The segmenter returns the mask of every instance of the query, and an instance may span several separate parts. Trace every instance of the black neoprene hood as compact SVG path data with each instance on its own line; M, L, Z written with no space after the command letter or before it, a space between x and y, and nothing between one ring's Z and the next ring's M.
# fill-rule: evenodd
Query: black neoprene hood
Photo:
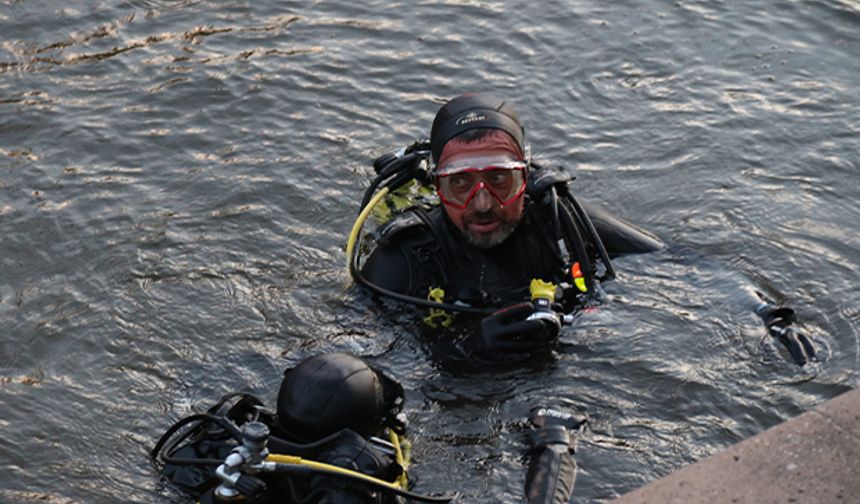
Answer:
M505 101L494 96L486 94L466 94L455 97L440 108L433 121L431 132L431 151L434 162L438 160L445 145L449 140L466 131L481 128L490 128L503 130L512 136L523 152L524 150L524 129L520 123L516 113Z
M287 370L280 388L277 401L277 413L279 426L296 438L305 442L319 439L347 427L362 435L374 435L391 407L389 403L395 397L402 397L402 387L372 368L359 358L343 353L329 353L307 358L294 368Z

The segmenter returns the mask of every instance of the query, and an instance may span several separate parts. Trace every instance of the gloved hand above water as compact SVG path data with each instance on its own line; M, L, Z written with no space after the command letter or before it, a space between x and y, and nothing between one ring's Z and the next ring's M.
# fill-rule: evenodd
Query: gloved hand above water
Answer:
M485 356L489 356L505 354L528 354L535 351L547 348L557 338L561 323L556 319L546 318L527 320L536 311L533 303L523 302L499 310L481 320L479 332L473 339L473 353Z
M781 307L766 303L762 303L757 307L756 312L763 320L771 336L778 338L789 351L795 363L802 366L816 357L816 352L812 340L793 325L796 320L794 309Z

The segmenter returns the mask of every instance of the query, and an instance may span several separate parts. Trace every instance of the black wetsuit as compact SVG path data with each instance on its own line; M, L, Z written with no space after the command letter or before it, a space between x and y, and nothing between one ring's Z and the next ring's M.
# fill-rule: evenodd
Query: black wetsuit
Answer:
M563 258L557 243L552 211L546 189L539 194L531 188L531 176L523 217L513 233L502 243L492 248L482 249L468 243L460 230L455 227L441 206L428 211L413 208L399 215L380 230L377 246L362 268L364 276L371 282L388 290L414 297L426 299L430 288L440 287L444 290L446 302L460 301L475 306L502 307L529 299L529 283L534 278L559 283L572 283L568 269L574 261L591 268L585 274L595 274L597 248L584 224L575 220L562 232L570 258ZM663 246L661 242L645 232L597 207L581 202L581 206L590 217L609 255L655 251ZM565 184L559 183L558 198L566 208L573 208ZM564 302L566 311L573 309L575 300L566 298Z

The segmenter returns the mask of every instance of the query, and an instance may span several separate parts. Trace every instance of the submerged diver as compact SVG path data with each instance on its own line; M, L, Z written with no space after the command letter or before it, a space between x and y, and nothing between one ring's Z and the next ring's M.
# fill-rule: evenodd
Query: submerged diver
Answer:
M406 471L409 461L409 446L406 440L406 419L403 413L403 389L398 383L354 356L340 353L312 356L286 372L278 394L276 412L269 411L258 398L243 394L235 394L225 397L205 414L188 416L170 428L157 443L151 455L166 479L204 504L235 502L254 504L387 504L398 502L397 497L417 502L452 502L457 494L431 496L409 492ZM529 467L526 479L524 502L531 504L567 502L574 487L576 468L574 457L574 431L583 422L551 409L535 408L530 419L534 428L527 436ZM379 437L387 434L390 442Z
M379 229L375 249L359 268L353 241L365 218L360 215L347 246L351 272L359 284L379 294L431 308L430 324L440 318L447 327L451 321L443 311L464 311L482 315L478 331L461 331L458 349L468 356L499 358L522 356L550 347L565 319L552 312L568 313L584 304L598 289L598 281L614 278L611 256L660 250L664 244L652 235L598 207L577 200L569 187L572 175L533 162L520 120L507 102L489 95L471 94L456 97L442 106L434 118L429 143L419 141L396 155L384 155L374 164L379 174L362 203L363 216L390 191L413 179L432 184L441 204L431 207L414 205L401 212ZM794 321L792 310L764 305L758 310L770 332L787 346L796 362L803 364L816 353L809 338L790 326ZM385 186L372 200L370 196L386 178Z

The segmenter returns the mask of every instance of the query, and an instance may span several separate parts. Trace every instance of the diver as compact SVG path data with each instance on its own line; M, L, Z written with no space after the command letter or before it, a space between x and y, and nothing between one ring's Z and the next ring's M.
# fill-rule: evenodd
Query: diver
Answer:
M407 474L410 448L406 436L407 421L403 411L403 390L399 383L350 354L332 353L310 357L286 371L278 393L276 411L272 413L258 398L245 394L229 394L203 414L188 416L170 427L152 449L151 457L165 479L203 504L238 502L256 504L385 504L406 501L443 503L455 501L457 493L430 496L409 492ZM550 408L537 407L529 417L533 427L526 439L529 463L523 501L532 504L567 502L574 488L576 469L574 457L575 434L585 421Z
M357 283L377 294L431 308L428 324L455 327L457 349L467 357L515 359L550 347L566 319L558 313L568 313L593 301L599 294L599 282L616 276L610 259L623 254L652 252L665 247L658 238L598 207L575 198L570 185L574 177L560 169L535 163L518 116L508 102L487 94L466 94L451 99L440 108L433 121L429 141L418 141L397 153L380 157L374 164L378 174L362 201L362 211L346 246L350 270ZM413 180L435 189L437 204L418 204L402 209L376 231L376 247L360 266L357 237L369 212L392 193ZM802 364L816 355L810 339L793 327L793 312L763 303L759 311L770 332L787 346L796 362ZM480 318L477 332L453 323L452 312L476 313ZM540 281L536 294L533 281Z

